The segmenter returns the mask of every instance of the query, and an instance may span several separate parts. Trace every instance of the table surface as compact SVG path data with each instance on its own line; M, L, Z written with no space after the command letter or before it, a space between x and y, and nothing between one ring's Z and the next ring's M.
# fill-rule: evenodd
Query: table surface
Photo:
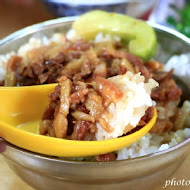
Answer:
M38 0L34 1L32 5L23 7L22 6L14 5L7 3L7 0L1 0L0 7L0 38L4 37L9 34L17 30L29 25L53 18L53 17L46 9L46 8L41 5ZM7 164L4 160L2 156L0 156L0 189L3 190L35 190L32 188L24 182L9 168ZM173 175L170 179L174 178L179 179L183 179L187 180L190 179L190 157L189 155L182 165ZM186 186L175 187L171 186L166 189L169 190L189 190L190 188L190 187ZM161 190L165 183L163 180L163 183L154 190Z

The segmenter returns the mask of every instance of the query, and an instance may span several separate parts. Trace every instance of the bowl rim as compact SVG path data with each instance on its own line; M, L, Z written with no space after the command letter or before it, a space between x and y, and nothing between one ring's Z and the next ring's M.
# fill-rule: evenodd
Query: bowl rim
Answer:
M21 38L25 36L39 31L40 28L48 28L49 26L54 27L52 26L57 25L68 22L72 22L76 20L80 16L68 16L70 17L65 17L53 19L39 23L25 27L25 28L18 30L15 32L10 34L2 39L0 39L0 46L1 46L15 39ZM164 31L165 32L170 34L179 38L186 43L190 45L190 38L189 38L177 31L168 27L148 21L146 22L155 29Z
M114 163L129 162L138 161L153 157L159 156L170 152L175 150L185 145L190 142L190 137L183 141L167 149L153 153L138 157L121 160L118 160L106 162L88 161L83 161L65 160L68 158L58 158L46 155L44 155L32 152L18 147L6 141L2 142L9 146L18 151L24 152L25 154L32 155L38 157L42 159L51 160L67 163L76 164L95 164L99 163L106 164ZM26 27L15 32L0 40L0 46L6 45L8 43L14 40L19 39L30 34L41 31L38 29L45 29L51 27L55 25L60 25L64 23L71 22L75 21L78 17L79 16L69 16L71 17L66 17L54 19L46 21ZM152 27L157 30L163 31L176 37L182 40L182 41L190 46L190 38L189 38L175 30L161 25L150 22L146 22Z

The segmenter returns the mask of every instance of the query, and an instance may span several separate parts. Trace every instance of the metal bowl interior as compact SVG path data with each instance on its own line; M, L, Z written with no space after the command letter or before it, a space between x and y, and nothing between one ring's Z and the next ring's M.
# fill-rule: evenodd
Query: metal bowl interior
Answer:
M4 141L4 146L5 146L3 154L6 157L9 164L17 174L21 176L24 180L37 189L52 189L52 187L59 189L65 188L66 189L76 189L74 188L82 189L86 188L95 189L99 188L100 189L125 189L128 187L136 189L141 188L151 189L158 181L152 180L155 178L164 179L173 173L182 162L189 152L189 146L190 138L166 150L138 158L119 161L107 162L94 162L74 161L70 161L58 158L37 154L19 148ZM17 32L16 32L0 41L0 49L1 55L11 51L16 51L18 47L27 42L30 37L35 36L40 37L45 36L49 37L56 32L65 32L69 30L72 23L77 17L67 17L44 22L36 25L31 26ZM190 52L190 39L187 38L179 33L167 28L157 25L150 24L154 27L157 34L159 45L158 52L155 58L159 61L165 63L172 55ZM138 184L136 183L135 179L138 179Z

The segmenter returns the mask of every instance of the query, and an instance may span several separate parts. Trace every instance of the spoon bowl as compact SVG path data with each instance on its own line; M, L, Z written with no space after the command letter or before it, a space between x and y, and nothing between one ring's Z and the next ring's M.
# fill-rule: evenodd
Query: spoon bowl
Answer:
M19 147L35 152L39 153L53 156L68 157L73 157L90 156L112 152L119 149L131 144L135 142L149 131L155 123L157 115L156 109L154 109L154 115L147 125L141 129L129 135L122 137L109 140L99 141L82 141L62 139L45 136L38 134L39 129L39 125L41 117L45 109L48 104L48 96L54 89L57 84L50 84L46 85L33 86L21 87L0 87L0 101L2 106L0 108L0 137L2 137L7 141Z
M0 122L0 136L4 138L7 141L17 146L34 152L53 156L64 157L75 157L92 156L106 153L115 151L129 145L133 143L139 139L147 133L152 127L156 121L157 115L156 109L154 109L154 115L147 125L132 134L128 135L122 137L109 140L97 141L84 141L70 140L50 137L28 132L24 130L15 127L1 121ZM34 122L37 124L39 121Z

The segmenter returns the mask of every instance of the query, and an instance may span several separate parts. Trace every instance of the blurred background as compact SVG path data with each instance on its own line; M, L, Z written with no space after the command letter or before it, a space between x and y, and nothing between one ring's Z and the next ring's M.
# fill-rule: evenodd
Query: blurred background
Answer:
M68 16L79 15L91 10L96 9L100 9L104 10L117 12L125 14L145 20L148 20L152 22L157 23L171 27L177 30L190 37L190 0L102 0L39 0L1 0L0 7L0 39L17 30L36 23L55 18L59 17Z

